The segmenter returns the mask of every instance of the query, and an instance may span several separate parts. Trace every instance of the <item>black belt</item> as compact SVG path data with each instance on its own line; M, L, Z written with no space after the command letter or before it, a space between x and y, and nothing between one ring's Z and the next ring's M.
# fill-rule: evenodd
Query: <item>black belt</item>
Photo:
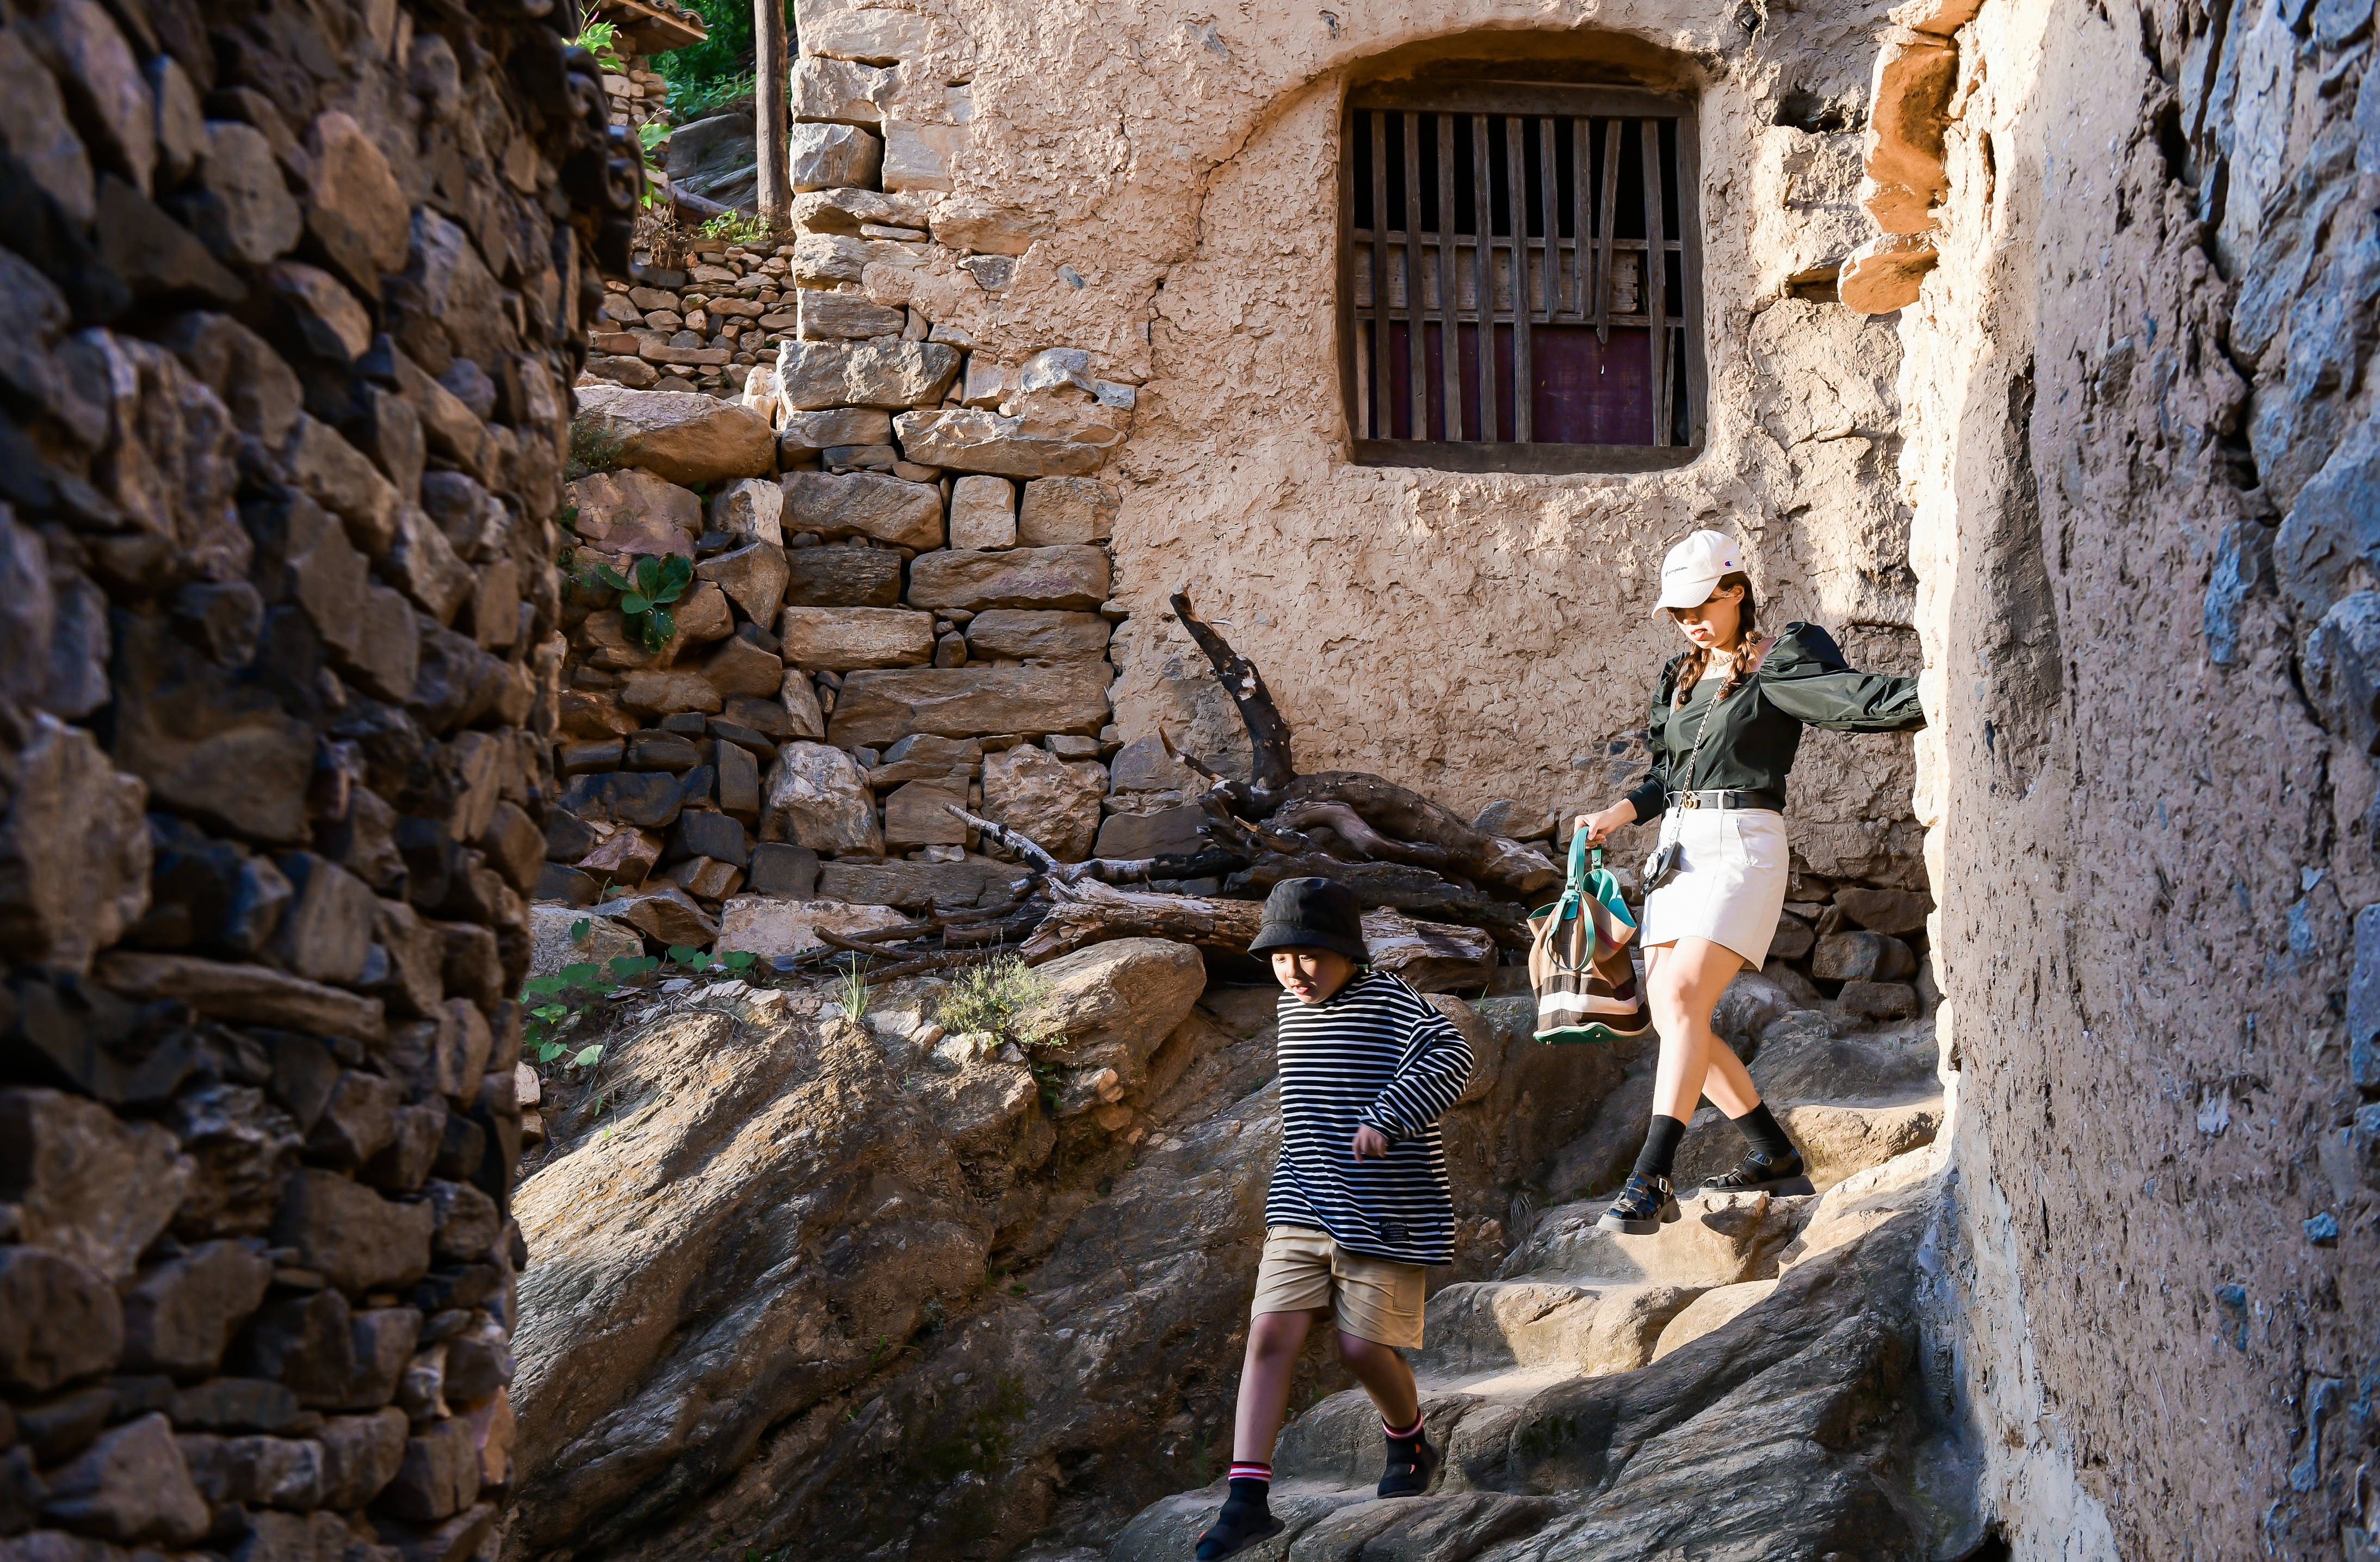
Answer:
M1670 807L1677 809L1690 810L1711 808L1784 812L1783 799L1766 791L1751 790L1710 789L1710 790L1672 792L1670 796Z

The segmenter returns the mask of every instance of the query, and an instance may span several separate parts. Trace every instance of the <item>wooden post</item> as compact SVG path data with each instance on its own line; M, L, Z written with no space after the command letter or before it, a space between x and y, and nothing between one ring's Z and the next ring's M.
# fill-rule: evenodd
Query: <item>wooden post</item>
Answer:
M789 69L784 0L754 0L755 67L755 128L757 145L757 198L759 216L772 237L782 232L790 223L790 193L788 163L789 116Z

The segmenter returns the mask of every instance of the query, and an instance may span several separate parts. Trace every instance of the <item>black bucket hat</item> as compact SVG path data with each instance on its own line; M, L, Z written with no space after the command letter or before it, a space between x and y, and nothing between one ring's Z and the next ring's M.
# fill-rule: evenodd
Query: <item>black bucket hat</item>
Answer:
M1281 947L1318 947L1331 950L1361 964L1369 957L1362 934L1359 904L1353 891L1333 880L1318 877L1283 879L1273 887L1265 905L1261 927L1248 947L1252 955Z

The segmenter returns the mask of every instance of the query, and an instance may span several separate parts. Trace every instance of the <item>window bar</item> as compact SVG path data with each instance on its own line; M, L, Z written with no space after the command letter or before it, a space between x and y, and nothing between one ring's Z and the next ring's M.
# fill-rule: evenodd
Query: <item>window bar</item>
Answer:
M1650 330L1654 445L1667 447L1673 443L1665 398L1668 384L1669 329L1665 287L1667 250L1663 226L1663 193L1658 119L1640 121L1643 156L1645 229L1644 306Z
M1585 116L1570 119L1573 153L1574 202L1572 248L1575 287L1575 303L1569 312L1577 319L1588 319L1593 310L1592 254L1588 236L1593 228L1591 198L1592 122Z
M1602 166L1594 320L1599 344L1608 346L1614 282L1617 189L1620 164L1622 121L1615 118L1603 120L1605 144Z
M1419 131L1421 114L1409 111L1402 116L1405 200L1403 221L1406 242L1406 305L1410 409L1409 437L1417 441L1427 440L1427 372L1425 333L1424 248L1422 228L1424 213L1420 175Z
M1542 256L1543 270L1542 286L1544 319L1550 324L1560 313L1557 294L1560 277L1560 199L1555 118L1548 116L1538 120L1541 154L1541 177L1539 184L1545 236Z
M1507 142L1508 212L1510 215L1514 339L1514 384L1512 393L1516 443L1533 442L1529 336L1530 312L1527 273L1529 251L1528 220L1530 201L1525 180L1524 121L1515 116L1506 117Z
M1496 360L1495 279L1488 117L1474 115L1475 211L1474 280L1475 284L1481 438L1484 443L1496 443L1499 436L1495 365Z
M1371 116L1374 323L1372 347L1376 357L1372 379L1375 396L1366 414L1371 417L1374 439L1392 437L1390 336L1389 222L1386 207L1388 189L1385 113L1375 111Z
M1437 177L1439 259L1439 276L1444 419L1443 437L1451 443L1463 440L1458 314L1459 305L1455 233L1457 220L1453 167L1454 116L1441 113L1438 118Z

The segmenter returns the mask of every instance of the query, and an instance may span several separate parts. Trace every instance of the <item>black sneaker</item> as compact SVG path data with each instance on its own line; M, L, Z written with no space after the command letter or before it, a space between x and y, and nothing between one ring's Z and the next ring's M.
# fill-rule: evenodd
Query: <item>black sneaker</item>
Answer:
M1781 1194L1810 1194L1815 1191L1799 1151L1790 1151L1781 1157L1772 1158L1754 1149L1733 1168L1701 1183L1701 1190L1734 1191L1766 1190Z
M1220 1562L1281 1533L1285 1525L1266 1507L1226 1500L1216 1522L1199 1537L1196 1552L1196 1562Z
M1682 1214L1670 1178L1664 1177L1647 1178L1632 1173L1619 1197L1597 1223L1599 1228L1632 1235L1656 1234L1663 1224L1678 1221Z
M1427 1492L1443 1463L1443 1456L1423 1437L1415 1440L1411 1456L1391 1444L1383 1475L1376 1490L1378 1497L1386 1498L1420 1495Z

